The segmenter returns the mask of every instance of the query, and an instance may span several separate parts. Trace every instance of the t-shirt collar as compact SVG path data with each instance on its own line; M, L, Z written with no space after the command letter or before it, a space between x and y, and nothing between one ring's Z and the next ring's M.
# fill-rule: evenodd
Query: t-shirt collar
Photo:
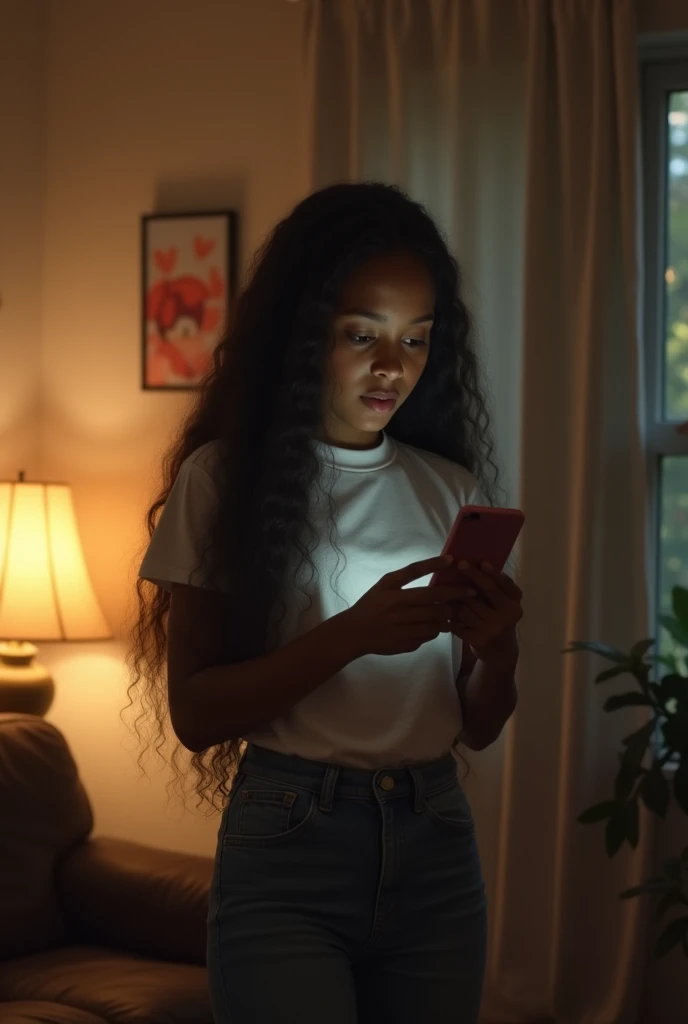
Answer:
M396 446L394 440L382 430L382 441L376 447L362 450L345 448L329 445L319 441L314 441L316 454L319 460L327 466L332 466L334 460L334 467L338 469L357 472L364 472L382 469L394 461L396 453Z

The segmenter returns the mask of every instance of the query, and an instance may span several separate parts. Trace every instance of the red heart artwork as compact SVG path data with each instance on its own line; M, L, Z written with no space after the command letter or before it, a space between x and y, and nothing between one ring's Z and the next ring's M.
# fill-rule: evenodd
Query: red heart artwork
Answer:
M211 296L215 298L221 298L224 294L224 285L223 280L216 268L212 268L209 275L209 288Z
M155 251L154 256L155 262L157 266L162 273L171 273L176 264L178 255L178 248L172 247L166 251L159 249Z
M203 315L202 328L204 332L211 332L220 324L221 316L221 311L216 307L205 307Z
M196 236L194 240L194 248L197 258L202 259L210 253L216 247L216 241L211 239L204 239L200 236Z

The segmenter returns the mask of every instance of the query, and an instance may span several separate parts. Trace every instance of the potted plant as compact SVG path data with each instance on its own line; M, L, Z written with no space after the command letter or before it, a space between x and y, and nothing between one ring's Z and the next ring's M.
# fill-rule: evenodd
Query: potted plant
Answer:
M633 706L648 707L649 717L647 723L623 739L613 798L588 808L577 819L584 824L606 821L606 852L612 858L626 841L634 849L639 839L639 806L641 801L649 811L665 819L673 796L681 810L688 816L688 671L680 654L649 653L657 641L650 638L636 642L629 653L595 642L573 642L565 652L588 651L599 655L613 664L595 676L595 683L602 683L625 674L632 676L638 688L607 698L603 709L609 712ZM657 901L656 914L658 921L672 908L681 908L683 913L668 923L656 943L655 955L660 957L679 944L688 957L688 850L687 846L679 856L665 860L660 874L619 894L622 899L651 894ZM677 585L672 591L673 615L660 616L660 622L681 650L688 650L688 590Z

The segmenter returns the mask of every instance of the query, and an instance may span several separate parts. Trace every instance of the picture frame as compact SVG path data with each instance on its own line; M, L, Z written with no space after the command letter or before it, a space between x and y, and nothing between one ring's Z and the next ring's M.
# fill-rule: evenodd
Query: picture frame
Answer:
M212 365L212 356L226 326L236 292L237 212L226 210L143 214L141 218L141 390L184 391L195 390Z

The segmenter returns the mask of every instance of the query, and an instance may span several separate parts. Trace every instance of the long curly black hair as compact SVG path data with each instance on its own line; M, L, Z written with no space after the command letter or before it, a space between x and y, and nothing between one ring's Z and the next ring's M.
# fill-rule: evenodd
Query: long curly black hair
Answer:
M428 212L396 186L374 182L337 184L309 195L276 227L258 253L193 408L163 459L162 486L145 517L150 537L183 461L204 443L217 440L219 455L216 483L219 499L215 521L209 525L203 568L210 587L231 578L238 599L227 655L233 660L253 658L270 649L270 624L284 615L282 588L294 555L315 574L311 555L318 538L309 516L309 494L319 483L319 466L312 443L321 421L321 402L333 315L342 286L353 270L374 255L402 250L412 252L430 271L436 290L435 316L427 364L414 390L389 422L385 432L397 440L439 454L473 472L489 501L499 486L487 409L471 335L471 317L460 295L461 271ZM143 725L153 726L153 747L160 756L168 737L169 716L166 689L167 619L171 594L141 579L137 581L138 612L126 661L131 671L127 708L136 707L135 731L141 742ZM234 740L190 756L192 784L201 805L205 799L216 810L215 796L226 797L244 745ZM170 758L177 784L190 776L186 749L177 743ZM330 540L336 540L335 507L330 497Z

